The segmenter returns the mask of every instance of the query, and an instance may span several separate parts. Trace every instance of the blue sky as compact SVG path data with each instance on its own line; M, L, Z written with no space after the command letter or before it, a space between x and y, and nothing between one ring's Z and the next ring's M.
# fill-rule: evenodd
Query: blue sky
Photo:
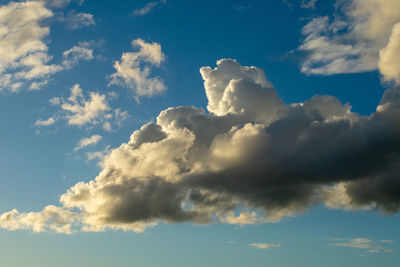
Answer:
M0 1L0 171L0 252L2 264L6 266L347 266L395 266L398 260L400 190L398 168L399 164L400 76L400 5L397 0L307 1L298 0L234 1L124 1L32 0L28 1Z

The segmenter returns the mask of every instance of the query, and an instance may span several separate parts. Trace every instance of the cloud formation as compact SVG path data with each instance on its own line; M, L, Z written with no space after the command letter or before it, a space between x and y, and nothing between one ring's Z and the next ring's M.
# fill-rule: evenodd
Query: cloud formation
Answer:
M93 135L91 136L86 138L82 138L78 143L78 144L74 149L74 151L77 151L83 148L88 146L97 144L102 138L102 136L98 135Z
M135 9L132 14L135 16L143 16L149 13L157 6L161 4L166 4L166 0L161 0L159 1L155 1L147 3L144 7Z
M84 27L88 27L96 24L95 20L94 19L94 15L89 13L78 13L74 11L69 11L65 19L66 23L66 27L71 30L79 29Z
M70 49L63 52L63 59L62 63L65 68L70 68L75 66L80 62L78 61L84 60L88 61L93 59L93 51L90 47L90 43L88 42L79 42L79 44L75 46L74 46Z
M255 67L246 67L231 59L221 59L215 68L205 67L200 69L208 100L208 112L192 106L171 107L161 112L155 122L150 122L132 133L129 141L110 151L101 162L102 170L96 178L88 182L78 182L60 197L60 209L73 212L75 229L86 231L102 231L108 229L119 229L139 232L162 221L168 223L189 221L199 225L217 222L244 225L278 221L285 217L301 214L320 203L334 209L369 209L391 214L398 212L400 205L399 161L400 157L400 86L386 90L375 112L368 116L361 116L352 112L348 104L343 104L333 96L317 95L303 103L287 104L282 101L262 70ZM75 86L67 105L78 106L79 112L84 106L77 99L82 97L79 86ZM16 216L5 216L1 223L11 229L13 224L19 225ZM75 121L87 121L83 115L78 115Z
M302 0L301 5L300 4L301 8L311 9L315 9L315 5L318 0Z
M302 28L302 32L304 39L299 49L308 53L306 60L302 64L301 71L307 74L328 75L342 73L357 73L379 69L385 80L393 80L398 82L400 71L394 63L400 59L400 51L397 40L399 33L399 26L395 25L400 22L400 2L396 0L352 0L350 1L337 1L337 5L344 15L336 14L333 17L325 16L315 18Z
M27 1L25 2L10 2L6 5L0 7L0 91L8 91L15 92L19 91L23 88L30 90L37 90L47 84L51 75L70 67L72 65L65 66L62 64L52 64L51 62L53 57L48 53L49 48L44 40L49 36L50 30L45 24L46 19L53 17L53 12L46 7L50 2L38 1ZM51 1L51 3L60 4L66 1ZM93 57L80 57L80 59L89 60ZM75 56L75 65L79 57ZM92 51L87 46L87 52ZM64 53L73 53L67 51Z
M89 97L87 98L79 84L76 84L70 88L70 96L66 99L57 97L50 99L50 103L56 106L60 106L60 111L59 111L49 118L45 120L40 119L35 122L35 126L49 126L55 123L60 118L66 120L69 125L78 126L86 126L90 127L101 124L104 130L111 131L112 129L112 123L117 126L128 117L127 112L119 109L112 109L109 105L107 98L107 95L96 92L89 92Z
M280 246L279 244L275 244L263 243L252 243L250 244L249 245L249 246L254 247L258 249L264 249L279 248Z
M332 246L343 247L347 247L360 249L365 250L366 253L377 253L384 252L391 253L394 251L390 248L386 246L395 242L392 240L388 240L374 241L370 239L366 238L354 238L352 239L337 239L337 241L342 241L340 242L331 244Z
M121 57L120 61L115 61L114 68L116 72L110 75L110 85L114 84L130 88L134 96L137 100L141 97L145 96L149 97L160 94L166 90L163 80L159 76L150 77L150 74L153 67L159 67L165 59L165 56L161 50L161 45L157 43L148 43L141 39L136 39L132 41L132 47L139 47L139 52L124 52Z

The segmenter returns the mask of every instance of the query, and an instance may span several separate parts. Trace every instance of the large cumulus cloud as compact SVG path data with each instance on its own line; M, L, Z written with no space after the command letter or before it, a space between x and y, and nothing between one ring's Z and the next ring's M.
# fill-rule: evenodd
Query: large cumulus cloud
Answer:
M375 112L369 116L361 116L352 112L348 104L343 105L336 97L317 95L304 103L284 104L262 70L255 67L245 67L230 58L217 61L217 68L203 67L200 71L203 78L208 99L208 111L190 106L172 107L161 112L156 120L133 132L128 142L111 151L102 162L102 170L93 181L77 183L61 196L59 209L52 207L50 217L48 207L34 216L43 216L39 229L33 222L31 228L35 230L61 229L67 233L77 229L88 231L101 231L107 229L121 229L139 232L161 221L168 223L189 221L199 225L218 221L233 224L249 224L278 221L285 216L294 216L305 211L314 205L322 203L331 208L346 209L375 209L387 213L396 213L400 206L400 179L399 175L400 157L400 86L387 90ZM28 228L27 214L14 210L0 217L0 226L10 229ZM53 227L54 218L64 218L57 221L57 227Z

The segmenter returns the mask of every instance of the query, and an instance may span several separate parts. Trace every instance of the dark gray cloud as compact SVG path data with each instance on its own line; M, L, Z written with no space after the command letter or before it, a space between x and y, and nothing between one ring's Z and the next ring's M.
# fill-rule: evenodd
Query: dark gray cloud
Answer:
M399 212L400 204L399 156L400 152L400 86L387 90L375 112L367 117L351 112L349 104L344 105L333 96L315 96L304 103L284 104L261 69L242 66L232 59L224 59L217 62L217 68L204 67L201 71L208 99L208 112L192 106L173 107L162 111L155 122L149 123L133 133L129 141L109 153L102 162L102 170L96 178L89 182L79 182L60 197L61 208L57 211L74 216L73 223L69 220L64 220L72 230L76 227L85 231L101 231L107 229L118 229L140 231L161 221L169 223L188 221L198 224L204 224L218 221L233 224L249 224L278 221L285 216L294 216L322 202L330 208L345 209L375 209L387 213ZM25 218L30 214L14 212L1 215L0 226L10 229L35 228Z

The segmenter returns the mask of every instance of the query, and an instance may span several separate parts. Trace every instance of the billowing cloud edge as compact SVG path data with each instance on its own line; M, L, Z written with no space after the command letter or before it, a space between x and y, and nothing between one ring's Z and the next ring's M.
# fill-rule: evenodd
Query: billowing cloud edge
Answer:
M76 231L104 231L109 229L140 232L161 222L167 223L188 222L201 225L216 222L244 225L279 221L285 217L292 217L306 212L316 205L322 203L329 208L347 210L375 210L388 214L397 213L400 207L399 157L400 153L400 86L386 90L375 112L368 116L362 116L351 111L350 104L342 104L335 96L317 95L303 103L287 104L282 101L262 70L255 67L246 67L231 59L222 59L217 62L217 68L205 67L200 68L208 101L207 111L191 106L172 107L160 112L156 122L150 122L132 133L129 141L110 151L101 162L101 171L96 178L88 182L78 182L61 195L59 207L51 205L38 212L21 213L15 210L0 215L0 227L11 230L30 229L36 232L48 231L67 234Z

